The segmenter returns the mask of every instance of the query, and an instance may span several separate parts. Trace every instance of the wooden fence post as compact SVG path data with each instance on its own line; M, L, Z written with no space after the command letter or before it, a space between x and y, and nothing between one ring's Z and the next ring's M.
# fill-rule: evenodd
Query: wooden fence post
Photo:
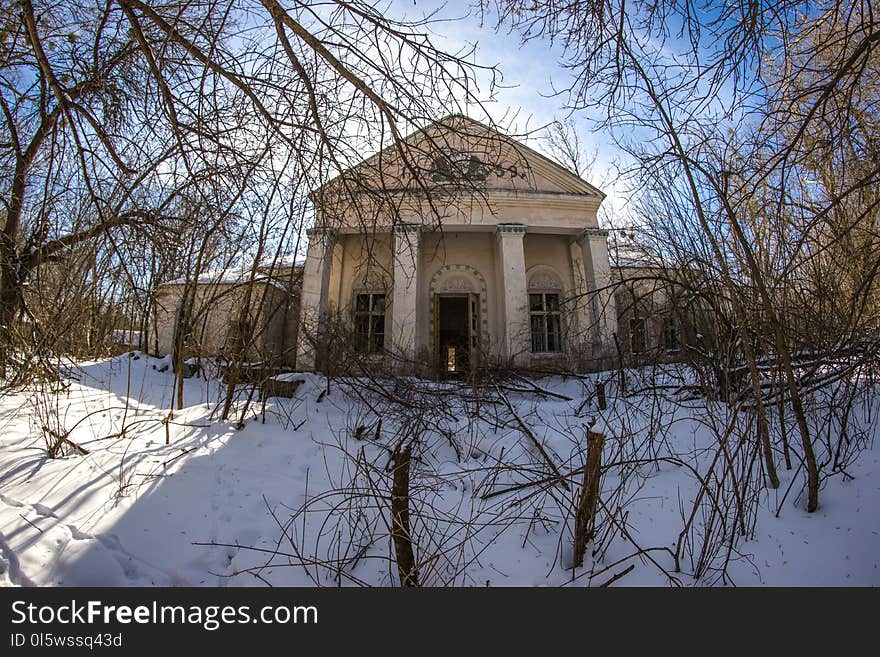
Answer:
M582 566L586 550L586 546L593 536L600 489L601 459L605 435L591 431L587 431L587 457L584 472L584 479L577 508L574 541L574 567Z
M599 410L607 410L607 403L605 389L605 382L598 382L597 385L598 406Z

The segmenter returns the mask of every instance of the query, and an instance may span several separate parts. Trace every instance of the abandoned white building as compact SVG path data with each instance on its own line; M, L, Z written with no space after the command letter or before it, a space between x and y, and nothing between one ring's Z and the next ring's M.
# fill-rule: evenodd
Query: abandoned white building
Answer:
M582 368L596 367L611 354L617 318L612 294L606 232L598 225L597 212L605 194L566 169L529 148L481 124L457 115L409 136L406 153L387 148L312 194L318 215L309 242L302 283L301 326L296 366L304 371L317 367L314 336L320 336L327 321L349 321L362 349L389 357L399 369L421 372L432 369L453 372L480 365L482 360L522 367L550 367L575 362Z
M163 355L172 354L179 339L185 356L232 358L238 356L250 362L262 362L291 369L295 364L299 290L302 267L291 258L278 261L261 263L255 268L233 269L202 273L195 282L183 278L166 282L157 287L153 296L154 303L153 322L148 331L150 338L146 350Z
M622 276L610 263L606 232L599 226L597 212L605 196L600 190L537 152L471 119L454 115L408 137L404 147L386 148L312 193L316 214L299 286L288 269L260 271L261 294L249 297L258 307L251 314L250 329L263 333L250 356L305 371L324 368L321 358L342 353L323 342L327 336L349 335L352 350L400 371L421 374L452 374L489 364L540 369L596 370L615 364L621 352L614 285ZM223 291L224 304L203 300L201 337L190 337L188 351L203 355L220 355L242 331L235 290L241 283L221 277L221 287L215 277L202 283ZM159 351L171 352L180 294L170 284L160 288L157 298L164 300L157 315ZM626 315L623 336L624 351L644 340L664 341L674 352L680 348L676 325L648 326L633 339L641 318Z

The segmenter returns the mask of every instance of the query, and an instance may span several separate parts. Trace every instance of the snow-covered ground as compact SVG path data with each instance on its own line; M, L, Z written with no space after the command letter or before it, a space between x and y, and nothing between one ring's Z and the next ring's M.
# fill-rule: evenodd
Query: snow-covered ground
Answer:
M223 385L216 378L186 380L183 409L168 417L174 377L162 361L140 354L71 367L67 388L53 396L27 391L0 397L0 584L49 586L199 586L353 584L397 585L397 574L387 526L388 467L394 435L406 435L408 420L389 412L377 428L375 402L359 388L332 382L327 396L325 379L307 374L293 399L252 400L240 429L236 418L219 421ZM717 432L730 410L672 391L665 400L637 392L620 396L609 382L610 409L599 415L590 380L547 378L537 383L552 396L516 383L505 389L513 413L506 413L496 399L457 401L464 393L437 386L443 400L435 435L424 435L414 454L411 522L422 583L483 586L596 585L625 572L613 585L880 585L880 447L876 437L878 394L857 403L852 424L867 429L860 439L865 449L845 472L824 480L817 513L805 512L800 472L785 470L778 454L781 487L755 491L755 515L746 514L747 535L730 551L704 548L700 541L713 521L709 504L698 507L692 529L682 542L680 534L717 449ZM584 464L584 430L595 423L606 431L603 497L616 522L603 518L595 541L600 551L579 570L571 570L571 516L581 475L575 474L567 491L554 480L545 459L519 423L523 422L561 473L569 473ZM63 429L90 453L49 460L39 428L47 424ZM709 552L700 580L693 579L702 552ZM716 568L729 556L725 577ZM681 564L677 573L673 557L677 547Z

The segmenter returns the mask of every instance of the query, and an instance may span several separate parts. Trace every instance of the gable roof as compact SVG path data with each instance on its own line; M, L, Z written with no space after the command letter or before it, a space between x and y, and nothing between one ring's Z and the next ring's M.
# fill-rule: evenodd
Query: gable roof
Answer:
M400 147L406 149L406 158L413 161L426 160L418 172L429 188L433 186L432 181L427 180L431 158L452 151L467 153L474 152L485 157L489 173L485 185L487 191L508 190L592 197L602 201L605 197L604 193L565 167L528 146L483 123L461 114L451 114L411 133L398 144L392 144L346 170L315 190L310 196L314 201L346 178L372 175L380 179L401 162ZM389 191L415 191L423 188L419 184L409 185L401 181L405 177L390 175L398 184L383 184L382 188Z

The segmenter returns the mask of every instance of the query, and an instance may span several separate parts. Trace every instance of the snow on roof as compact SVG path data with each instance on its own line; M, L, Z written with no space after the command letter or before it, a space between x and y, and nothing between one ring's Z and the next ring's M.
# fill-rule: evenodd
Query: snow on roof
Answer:
M633 249L623 248L609 249L609 255L611 262L611 266L622 268L632 268L657 267L656 261L652 261L648 255L642 252Z
M248 284L251 280L251 269L241 270L242 269L207 272L198 277L196 283L200 285L243 285ZM258 273L253 276L253 283L268 283L280 289L286 289L285 286L275 279L263 273ZM168 286L183 285L188 282L188 278L179 278L159 284L162 286Z
M284 285L271 274L278 276L283 270L302 268L305 262L304 258L290 254L282 256L263 259L258 265L257 272L253 277L253 281L257 283L269 283L281 289L286 289ZM198 285L243 285L248 283L251 279L252 274L251 267L233 268L204 272L197 280ZM190 279L184 278L179 278L159 284L163 286L183 285Z
M265 258L259 264L260 267L274 267L275 269L302 268L306 262L304 257L292 254L282 256Z

